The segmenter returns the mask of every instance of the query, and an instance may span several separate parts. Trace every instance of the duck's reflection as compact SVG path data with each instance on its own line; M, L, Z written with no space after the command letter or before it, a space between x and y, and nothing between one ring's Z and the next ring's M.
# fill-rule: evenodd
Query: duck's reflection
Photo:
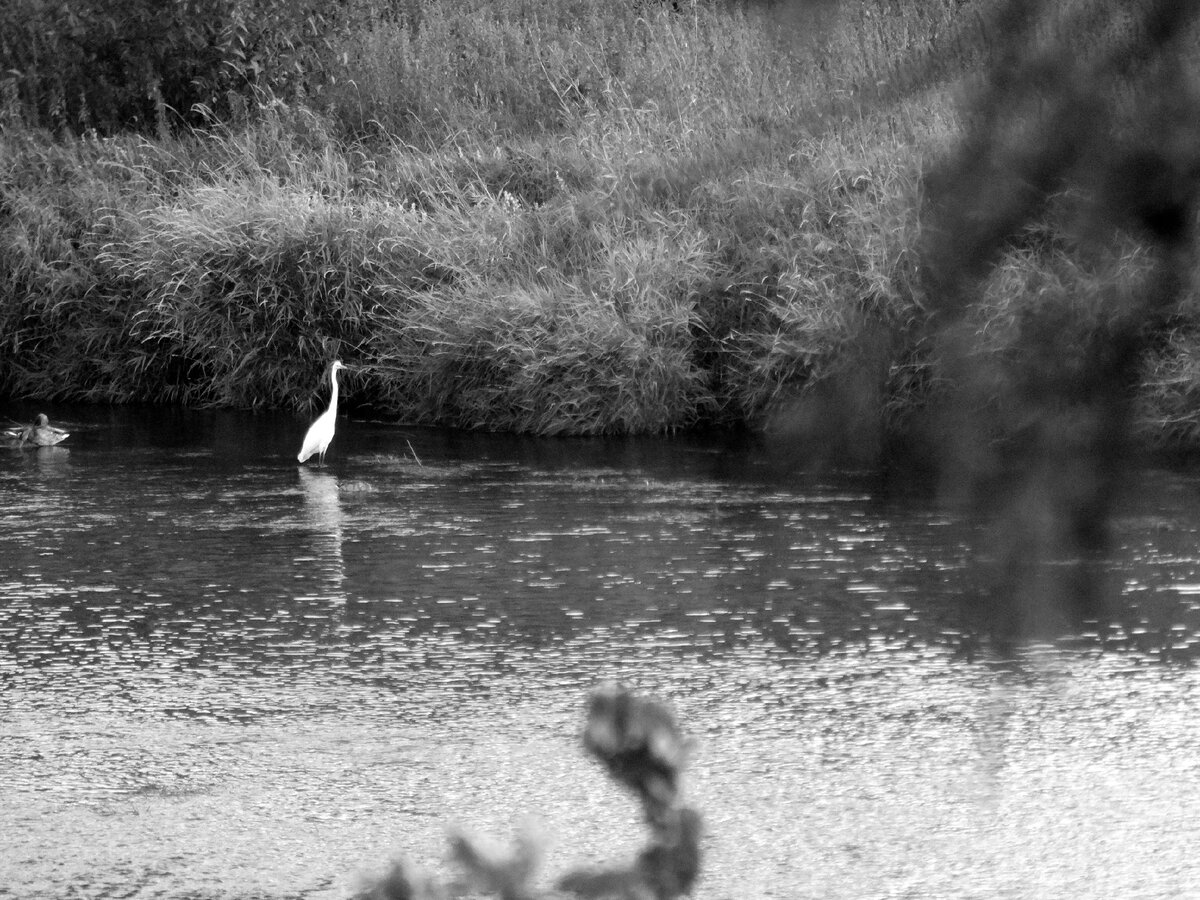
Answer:
M60 446L40 446L31 454L35 459L37 467L43 472L52 473L61 472L69 464L70 450Z

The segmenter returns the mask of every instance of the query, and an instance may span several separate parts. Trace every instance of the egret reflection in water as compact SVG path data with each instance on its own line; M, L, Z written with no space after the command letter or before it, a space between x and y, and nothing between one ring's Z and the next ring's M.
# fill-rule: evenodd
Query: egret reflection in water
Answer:
M338 476L327 471L302 468L297 469L303 498L308 543L311 548L311 555L296 557L300 565L310 564L320 573L318 583L329 598L344 601L345 562L343 556L343 510Z

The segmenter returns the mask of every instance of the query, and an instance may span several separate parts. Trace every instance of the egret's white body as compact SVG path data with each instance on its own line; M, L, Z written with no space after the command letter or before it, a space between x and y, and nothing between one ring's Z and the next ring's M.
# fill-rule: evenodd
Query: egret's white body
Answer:
M20 445L31 444L35 446L53 446L64 440L69 436L68 432L50 425L47 417L44 413L38 415L35 424L7 432L8 437L18 441Z
M345 367L340 361L336 360L330 365L331 399L328 409L313 422L305 436L302 446L297 458L299 462L303 463L315 454L318 456L318 465L324 465L324 456L334 436L337 412L338 390L337 371Z

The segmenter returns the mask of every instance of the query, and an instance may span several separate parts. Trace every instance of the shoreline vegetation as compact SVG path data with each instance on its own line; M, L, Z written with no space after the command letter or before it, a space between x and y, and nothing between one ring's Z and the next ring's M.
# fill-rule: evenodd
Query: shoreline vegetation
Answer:
M352 407L408 423L554 435L655 434L711 426L811 436L836 419L837 442L874 455L912 427L956 378L930 348L951 287L927 277L929 171L960 148L972 116L988 116L965 101L1013 43L984 4L970 0L793 5L641 0L357 0L320 15L272 0L196 0L162 9L133 0L84 3L93 20L49 21L45 5L19 0L1 15L6 71L0 82L0 396L315 411L319 373L336 356L357 369L346 385ZM1035 359L1035 337L1051 324L1064 355L1105 329L1121 299L1145 290L1160 248L1132 227L1093 243L1083 236L1094 180L1078 177L1045 191L1047 203L994 254L956 319L972 334L971 365L992 374ZM1171 449L1200 447L1200 308L1190 285L1174 300L1138 363L1132 421L1142 441ZM1032 35L1047 47L1069 40L1073 59L1098 58L1140 26L1129 5L1065 3L1073 32L1043 16ZM1114 143L1138 134L1156 61L1131 60L1105 97ZM148 43L117 39L134 24L156 29ZM185 22L153 22L153 16L193 16Z

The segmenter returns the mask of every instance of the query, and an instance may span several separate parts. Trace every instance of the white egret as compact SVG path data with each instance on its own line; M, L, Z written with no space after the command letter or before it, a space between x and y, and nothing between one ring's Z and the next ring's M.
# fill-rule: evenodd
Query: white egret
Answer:
M50 425L47 415L43 413L38 415L34 424L6 432L6 436L17 441L22 446L28 443L37 446L53 446L63 441L69 436L68 432Z
M339 360L334 360L329 367L331 386L331 396L329 408L313 422L305 436L302 447L297 458L302 464L316 453L318 456L318 465L324 465L324 456L334 435L337 411L338 395L337 371L347 367Z

